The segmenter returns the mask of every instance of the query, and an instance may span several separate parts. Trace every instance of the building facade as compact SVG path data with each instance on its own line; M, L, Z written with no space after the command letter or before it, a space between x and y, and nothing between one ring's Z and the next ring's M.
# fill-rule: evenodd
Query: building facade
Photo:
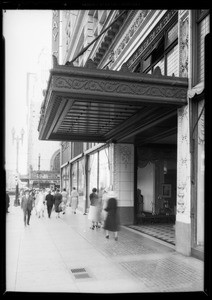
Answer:
M209 34L210 16L208 10L129 10L125 11L113 10L67 10L65 11L53 11L52 40L53 65L50 75L39 124L39 138L45 140L61 140L61 187L65 187L70 191L74 186L78 189L80 197L79 209L85 214L89 208L89 195L93 187L97 187L100 197L106 187L117 192L121 224L141 223L147 217L169 221L175 224L176 251L188 256L198 252L203 255L204 251L204 168L205 143L204 132L205 74L205 37ZM143 202L140 206L138 193L143 195Z

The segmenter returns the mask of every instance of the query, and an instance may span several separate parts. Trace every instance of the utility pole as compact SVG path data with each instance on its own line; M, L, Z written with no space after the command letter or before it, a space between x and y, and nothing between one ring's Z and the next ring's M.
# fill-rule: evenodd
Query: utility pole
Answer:
M16 184L16 190L15 197L14 206L18 206L20 205L19 198L19 183L18 185L19 177L19 159L19 142L21 141L23 145L23 140L24 130L22 127L21 134L20 138L17 134L15 137L15 130L13 127L12 131L12 135L13 145L15 140L16 142L16 178L15 176Z

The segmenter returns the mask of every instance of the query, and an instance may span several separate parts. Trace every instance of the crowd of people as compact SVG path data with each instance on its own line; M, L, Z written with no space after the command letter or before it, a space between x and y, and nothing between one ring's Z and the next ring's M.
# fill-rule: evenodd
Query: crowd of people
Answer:
M54 190L50 189L37 189L39 190L25 188L27 189L21 191L20 200L22 210L23 208L24 218L24 226L29 225L30 218L32 210L34 209L35 213L38 218L40 218L44 217L44 213L46 209L48 217L49 218L51 218L51 214L53 210L55 211L57 219L58 218L60 218L60 213L65 214L67 205L71 206L71 202L69 201L68 200L68 194L65 187L61 193L59 189Z
M27 189L21 191L20 199L21 207L23 211L24 217L24 226L30 225L30 218L33 209L35 211L35 215L39 218L43 218L46 210L48 218L51 218L52 211L54 211L56 215L56 218L60 218L61 214L65 214L67 207L71 207L72 214L76 214L79 202L79 194L74 186L70 194L66 191L65 187L61 192L59 189L54 190L50 189L37 189L39 190L25 188ZM105 229L105 237L109 240L109 232L113 232L115 240L118 240L119 223L119 219L117 205L117 198L116 194L108 189L104 189L99 196L97 189L93 188L89 196L90 202L88 218L91 222L91 230L97 229L101 227ZM9 203L8 197L6 202ZM7 203L7 213L8 211L8 205Z

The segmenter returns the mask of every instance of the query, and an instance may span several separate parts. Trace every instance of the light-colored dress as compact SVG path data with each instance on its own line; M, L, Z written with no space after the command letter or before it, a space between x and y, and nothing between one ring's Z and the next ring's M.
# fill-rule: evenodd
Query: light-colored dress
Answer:
M44 206L45 198L45 194L41 192L37 195L37 200L36 211L39 217L42 212L42 215L44 215L44 211L45 205Z
M72 212L75 212L77 207L78 207L78 201L79 195L77 191L75 190L74 189L71 193L70 197L71 201L70 199L71 202Z
M91 220L93 222L101 222L101 201L98 196L98 195L93 193L91 194L90 195L90 199L91 203L90 204L88 216L88 220Z

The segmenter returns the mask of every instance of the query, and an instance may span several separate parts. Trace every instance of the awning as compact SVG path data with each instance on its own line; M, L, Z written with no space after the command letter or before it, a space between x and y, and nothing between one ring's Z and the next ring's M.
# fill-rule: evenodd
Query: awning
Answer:
M129 72L124 64L120 71L116 71L97 69L92 61L89 60L86 67L75 67L72 65L58 65L56 58L54 56L54 64L51 70L47 89L44 101L41 110L41 115L38 129L39 133L39 139L43 140L62 141L107 142L135 142L135 138L143 139L150 138L148 131L152 134L162 135L176 128L176 122L177 108L187 104L187 94L188 82L186 78L169 77L161 75L160 69L156 68L154 75Z

